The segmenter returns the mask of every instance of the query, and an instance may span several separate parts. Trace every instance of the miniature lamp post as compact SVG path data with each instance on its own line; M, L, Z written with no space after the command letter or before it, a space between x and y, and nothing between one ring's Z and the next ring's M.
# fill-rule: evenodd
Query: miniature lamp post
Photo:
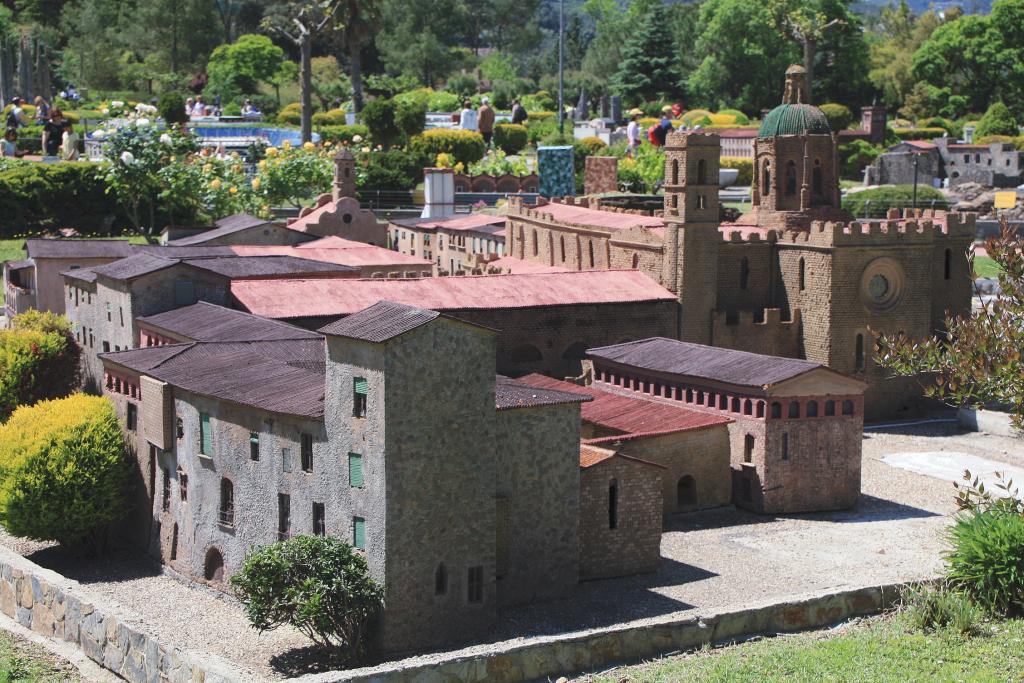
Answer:
M559 50L558 73L558 113L559 135L564 135L564 120L565 116L564 103L564 79L563 75L564 57L564 0L560 0L559 9Z
M918 170L919 154L915 153L912 155L913 177L912 209L916 209L917 205Z

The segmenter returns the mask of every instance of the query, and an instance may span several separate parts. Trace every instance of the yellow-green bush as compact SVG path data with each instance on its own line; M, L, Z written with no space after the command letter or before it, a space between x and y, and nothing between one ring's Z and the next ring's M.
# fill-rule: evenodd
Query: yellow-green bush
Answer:
M684 113L681 118L684 124L691 127L702 119L710 117L711 113L710 111L701 109L694 109L696 110L691 110Z
M539 122L554 118L556 116L556 112L550 111L528 111L528 122Z
M525 126L517 124L504 123L500 123L494 126L494 142L496 146L507 154L512 155L516 154L526 147L528 143L528 134Z
M69 397L18 408L0 429L0 523L12 535L41 540L55 540L65 544L100 544L110 524L123 517L130 471L122 433L111 405L105 398L77 394Z
M752 184L753 172L753 159L741 157L720 157L720 168L737 169L740 171L735 185L742 186L748 186Z
M945 129L936 127L925 127L921 128L894 128L893 130L898 137L902 140L930 140L942 137L946 133Z
M312 123L317 126L337 126L346 125L346 113L343 109L335 108L327 111L313 114L312 119Z
M42 314L35 311L15 316L12 322L12 329L0 330L0 421L6 420L18 406L33 403L40 400L65 396L78 384L78 348L71 338L67 321L53 314Z
M450 129L437 128L428 130L411 138L408 147L427 164L433 163L438 154L444 153L449 154L458 162L462 163L466 166L483 158L485 151L483 137L477 132L458 129Z
M277 115L276 122L282 124L299 125L301 122L301 103L291 103L282 108Z

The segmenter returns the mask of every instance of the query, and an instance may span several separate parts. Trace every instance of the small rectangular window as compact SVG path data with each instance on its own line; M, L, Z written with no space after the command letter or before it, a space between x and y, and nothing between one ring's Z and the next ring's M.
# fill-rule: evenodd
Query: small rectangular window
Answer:
M109 342L103 340L102 345L102 350L105 354L110 352L110 346Z
M353 416L362 418L366 417L367 411L367 405L368 383L366 379L361 377L355 377L353 381Z
M179 487L180 499L183 501L187 501L188 495L188 475L180 469L178 471Z
M324 503L320 503L314 502L312 507L313 509L313 521L312 530L313 534L322 536L326 535L326 530L325 507Z
M112 305L110 302L106 302L106 311L108 322L112 320Z
M281 448L282 460L282 466L283 472L291 472L292 468L290 448Z
M170 475L168 468L162 468L162 510L165 512L169 511L170 507L171 488Z
M468 569L467 594L467 600L471 603L481 603L483 600L483 566L475 566Z
M287 540L290 536L290 495L279 493L278 498L278 540Z
M313 443L312 436L308 434L301 434L301 467L304 472L312 472L313 468Z
M253 461L259 461L259 432L250 432L249 442L250 448L250 459Z
M205 413L200 413L200 453L212 457L212 434L209 414Z
M365 519L360 517L353 517L353 546L356 548L365 550Z
M348 467L350 487L357 488L362 488L364 484L363 471L363 460L361 454L353 453L348 453Z
M783 433L781 443L781 460L789 460L789 440L788 433Z
M137 425L137 406L133 403L128 403L127 406L126 418L127 428L131 431L136 431Z

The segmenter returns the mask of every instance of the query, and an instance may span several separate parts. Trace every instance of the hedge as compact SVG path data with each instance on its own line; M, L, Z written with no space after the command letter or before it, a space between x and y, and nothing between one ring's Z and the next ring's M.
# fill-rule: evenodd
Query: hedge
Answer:
M393 149L386 151L373 153L361 156L360 165L357 171L357 186L359 190L412 190L422 178L424 165L416 154L401 149Z
M494 144L508 155L512 155L516 154L525 148L529 144L528 135L526 127L522 125L506 123L498 123L494 129Z
M74 344L67 321L53 314L41 314L36 311L14 316L11 329L0 330L0 421L6 420L18 406L34 403L40 400L65 396L78 384L78 347Z
M130 469L122 433L112 407L105 397L78 395L19 408L0 429L0 522L11 535L78 545L91 541L97 547L107 527L125 514Z
M853 121L853 113L849 108L842 104L830 103L825 103L819 107L826 117L830 127L833 132L838 132L847 129Z
M276 122L280 124L301 125L301 103L289 103L279 111L276 118Z
M365 125L359 124L352 125L326 126L317 129L322 141L334 144L342 144L357 145L364 141L368 141L369 131ZM355 136L359 136L361 140L357 142L352 141Z
M730 169L739 169L739 174L735 185L740 186L751 186L753 177L753 159L741 157L720 157L720 167Z
M0 164L0 238L8 238L26 230L52 229L72 226L84 233L101 232L130 227L130 222L118 204L114 194L106 192L107 186L103 179L104 165L83 162L52 164L43 164L20 161Z
M478 132L455 129L434 128L426 131L411 138L408 148L415 153L425 165L434 163L438 154L443 153L451 155L456 162L460 162L467 166L483 158L485 151L484 139Z
M856 217L884 218L889 208L897 208L902 209L911 207L913 199L913 185L895 185L881 187L848 194L842 199L842 208ZM945 196L938 190L926 185L917 185L917 207L925 208L948 209L949 203Z
M1014 148L1019 151L1024 151L1024 136L1014 136L1014 137L1002 135L992 135L988 136L975 137L975 144L1008 143L1013 144Z
M312 120L313 125L318 126L339 126L346 125L346 112L342 109L337 108L323 112L313 113Z
M930 140L943 137L947 132L944 128L938 127L917 127L913 128L897 128L893 129L896 135L902 140Z

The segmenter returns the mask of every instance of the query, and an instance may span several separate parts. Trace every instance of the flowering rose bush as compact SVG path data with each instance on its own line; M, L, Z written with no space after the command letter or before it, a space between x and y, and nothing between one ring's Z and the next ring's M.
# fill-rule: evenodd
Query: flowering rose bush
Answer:
M255 175L249 188L259 206L279 206L287 204L300 208L321 194L330 191L333 175L333 154L329 146L320 147L308 142L301 147L293 147L286 141L282 148L268 147L265 152L266 157L258 163Z

